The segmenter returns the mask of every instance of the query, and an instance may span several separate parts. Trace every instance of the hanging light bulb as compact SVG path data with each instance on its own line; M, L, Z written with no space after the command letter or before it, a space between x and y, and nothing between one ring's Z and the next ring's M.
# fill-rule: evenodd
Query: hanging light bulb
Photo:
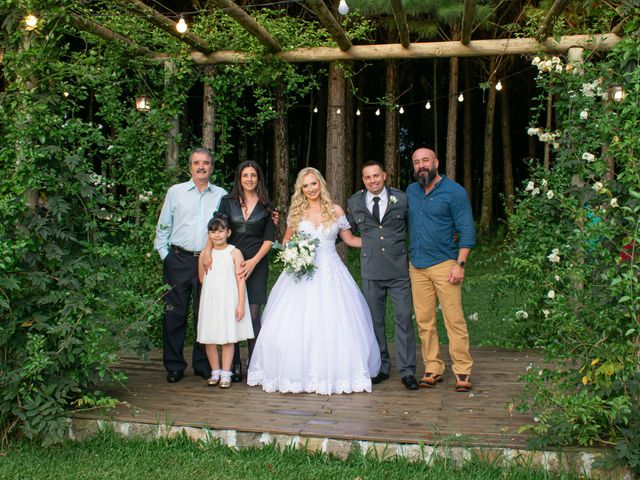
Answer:
M360 109L357 109L356 111L356 115L359 116L361 115L361 113Z
M340 0L339 6L338 7L338 11L341 15L345 16L347 15L349 11L349 7L346 2L346 0Z
M463 102L464 101L464 97L463 93L460 93L459 97L458 95L458 100L459 102Z
M29 14L24 18L25 28L26 30L30 31L35 29L37 25L38 19L35 15L31 14Z
M501 91L503 87L501 82L499 79L497 83L495 86L495 88L497 91Z
M429 110L431 109L431 105L430 101L427 101L426 105L425 106L426 109Z
M336 114L340 115L341 113L341 108L337 108L336 113Z
M401 106L399 110L399 114L403 114L404 112L404 108Z
M381 113L379 107L375 112L375 114L376 116L380 116Z
M176 25L176 30L180 33L185 33L189 27L181 14L179 20Z
M314 106L313 113L318 113L318 109L319 108L315 107Z

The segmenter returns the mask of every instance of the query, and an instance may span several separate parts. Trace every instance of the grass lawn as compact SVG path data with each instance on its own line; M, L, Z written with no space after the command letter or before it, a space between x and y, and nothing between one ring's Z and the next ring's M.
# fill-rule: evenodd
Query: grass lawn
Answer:
M302 451L288 450L281 452L272 447L237 451L217 444L196 443L184 438L151 441L122 439L111 433L103 433L94 439L81 442L68 442L44 448L28 441L13 442L8 451L0 453L0 479L53 479L57 480L80 479L156 480L201 479L380 479L388 480L397 479L517 479L571 479L578 478L567 474L559 475L522 467L503 468L482 461L473 461L458 469L451 462L437 461L431 466L399 460L381 462L374 458L354 456L344 461L319 454L308 454Z

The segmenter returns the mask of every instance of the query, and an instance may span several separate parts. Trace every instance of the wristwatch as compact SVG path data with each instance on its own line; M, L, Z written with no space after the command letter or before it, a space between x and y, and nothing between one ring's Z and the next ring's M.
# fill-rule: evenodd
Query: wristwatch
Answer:
M459 267L464 269L466 264L466 262L464 261L457 261L457 263Z

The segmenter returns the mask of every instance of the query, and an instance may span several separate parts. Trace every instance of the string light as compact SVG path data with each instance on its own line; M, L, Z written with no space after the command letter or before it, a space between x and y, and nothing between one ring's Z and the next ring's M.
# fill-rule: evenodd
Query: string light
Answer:
M313 113L318 113L318 109L319 108L315 107L314 106Z
M496 85L495 84L495 88L497 91L501 91L503 88L502 84L500 80L499 79Z
M464 97L463 93L459 93L461 94L458 97L458 101L460 102L464 102Z
M336 113L336 114L340 115L342 112L341 113L341 108L337 108Z
M360 109L357 109L356 111L356 115L359 116L361 115L361 113Z
M399 110L399 114L403 114L404 112L404 108L401 106Z
M339 6L338 7L338 11L342 16L346 16L347 15L349 11L349 7L345 0L340 0Z
M184 18L181 14L179 20L176 25L176 30L180 33L184 33L188 30L188 26Z
M425 106L426 109L429 110L431 109L431 105L430 101L427 101L426 105Z
M31 14L29 14L24 18L25 28L26 30L30 31L35 29L37 25L38 19L35 15Z
M375 114L376 116L380 116L381 113L379 107L375 112Z

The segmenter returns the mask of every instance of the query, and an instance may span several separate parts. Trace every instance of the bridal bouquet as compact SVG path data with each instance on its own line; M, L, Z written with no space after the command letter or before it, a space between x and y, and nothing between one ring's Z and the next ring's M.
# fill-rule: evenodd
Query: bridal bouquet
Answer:
M293 275L298 280L303 278L312 276L316 267L314 263L316 248L319 242L319 238L311 238L308 234L300 233L296 233L287 243L283 244L276 241L272 248L278 250L276 260L282 262L284 271Z

